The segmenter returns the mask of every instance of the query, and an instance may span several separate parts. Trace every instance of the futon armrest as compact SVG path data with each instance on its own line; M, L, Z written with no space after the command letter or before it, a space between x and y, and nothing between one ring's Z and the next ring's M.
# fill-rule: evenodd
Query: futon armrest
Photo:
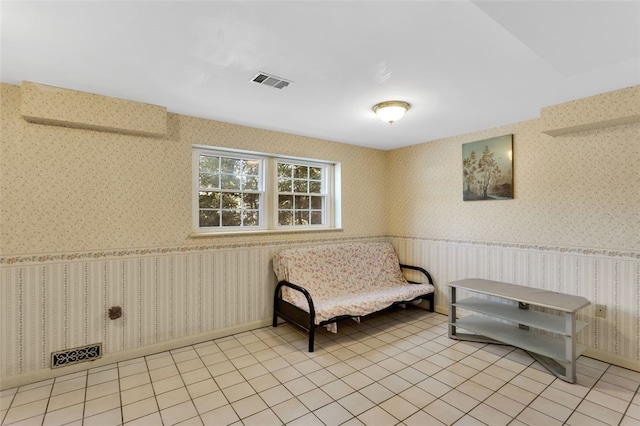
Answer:
M433 281L432 278L428 272L423 268L411 265L403 264L399 265L401 269L408 269L415 270L420 272L425 276L429 283L429 284L433 285ZM407 281L414 284L420 284L419 282L411 281Z
M275 290L274 297L274 303L277 303L278 300L284 300L281 296L282 290L282 286L287 287L297 291L303 294L308 302L309 308L309 314L312 319L316 318L315 317L315 310L312 298L308 290L303 287L297 285L284 280L278 283Z

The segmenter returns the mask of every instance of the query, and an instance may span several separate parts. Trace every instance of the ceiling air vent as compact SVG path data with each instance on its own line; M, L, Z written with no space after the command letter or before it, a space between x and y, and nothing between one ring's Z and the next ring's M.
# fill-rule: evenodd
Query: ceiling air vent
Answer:
M252 78L252 81L261 84L273 87L278 89L282 89L288 86L292 82L275 76L269 75L261 72Z

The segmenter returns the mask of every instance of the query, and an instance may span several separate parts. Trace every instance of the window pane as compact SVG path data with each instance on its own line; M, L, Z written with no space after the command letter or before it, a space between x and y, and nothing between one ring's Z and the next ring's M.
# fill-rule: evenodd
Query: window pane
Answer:
M322 211L312 211L311 214L311 224L314 225L319 225L323 224L323 215Z
M292 176L293 170L293 166L290 164L282 163L278 163L277 165L278 173L278 177L287 177L291 178Z
M242 216L243 222L243 226L259 226L259 213L256 211L245 211Z
M241 216L239 211L222 211L222 226L240 226L241 224Z
M255 176L259 174L259 161L253 160L246 160L244 164L244 174L247 175L253 175Z
M222 157L221 160L221 173L239 173L242 169L241 164L241 160L237 159Z
M294 167L294 176L295 178L308 179L308 169L310 169L306 166L302 166L298 165Z
M199 178L199 187L202 188L210 188L217 189L218 187L218 176L217 174L205 173L200 173Z
M220 193L216 192L199 192L199 207L205 209L216 209L220 208Z
M321 193L321 189L322 187L321 182L317 181L310 181L309 184L309 192L312 193Z
M260 194L244 194L243 199L244 203L242 207L243 209L258 210L260 206Z
M236 209L240 208L242 199L242 193L222 193L222 209Z
M310 167L309 172L309 178L315 180L322 180L322 168L316 167Z
M279 225L292 225L293 223L293 215L292 211L284 211L280 210L278 214L279 214L279 216L278 221Z
M199 227L216 227L220 226L220 217L218 211L208 210L201 210L199 216Z
M311 199L311 209L320 210L324 209L323 208L323 197L317 196L312 196Z
M295 223L297 225L305 225L309 224L309 212L307 211L297 211L295 215L296 218Z
M257 191L259 188L259 178L256 176L251 176L246 178L244 184L243 188L244 190L253 191Z
M294 182L294 192L298 192L307 193L308 191L308 181L304 180L300 180L296 179Z
M309 198L311 197L305 196L296 196L295 199L295 209L308 209L309 207Z
M283 180L285 179L279 179L278 182L278 191L281 192L292 192L292 181L289 179Z
M218 172L219 170L219 157L216 156L200 155L199 160L199 171Z
M278 208L281 209L292 209L293 207L293 196L291 195L279 195L278 202Z
M240 176L235 175L223 174L221 176L221 189L227 189L236 190L240 189Z

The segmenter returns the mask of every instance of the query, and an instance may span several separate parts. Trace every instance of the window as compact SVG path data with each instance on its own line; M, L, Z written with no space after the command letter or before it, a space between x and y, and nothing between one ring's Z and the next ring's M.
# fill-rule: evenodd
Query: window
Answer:
M193 202L194 232L204 234L235 232L289 231L338 228L340 223L339 204L339 165L322 161L288 157L277 157L266 154L216 149L196 145L193 150L194 188Z
M202 228L255 227L261 227L261 215L263 200L263 160L259 158L237 157L212 153L200 152L198 156L198 204L199 208L198 227Z
M317 165L298 164L293 162L277 162L278 216L278 226L324 225L326 220L324 215L325 195L323 188L325 167Z

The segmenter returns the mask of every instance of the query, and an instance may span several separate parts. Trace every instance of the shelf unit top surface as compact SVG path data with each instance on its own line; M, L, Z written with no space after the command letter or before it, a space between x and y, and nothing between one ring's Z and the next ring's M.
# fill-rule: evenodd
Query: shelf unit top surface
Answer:
M498 297L558 310L573 313L591 304L591 302L583 297L524 286L501 282L483 279L463 279L446 284L451 287L460 288Z

